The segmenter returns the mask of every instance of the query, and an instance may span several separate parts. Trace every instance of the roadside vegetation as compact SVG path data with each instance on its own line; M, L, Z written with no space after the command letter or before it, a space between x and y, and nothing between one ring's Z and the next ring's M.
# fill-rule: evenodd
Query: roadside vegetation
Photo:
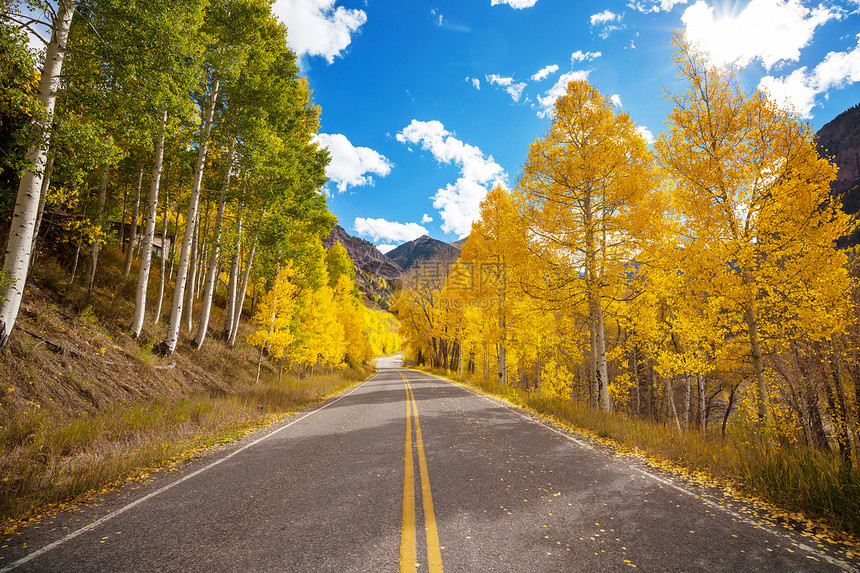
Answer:
M818 153L811 128L794 112L778 106L759 90L745 88L737 70L716 66L679 36L676 40L679 91L668 95L673 107L665 130L650 147L632 119L585 81L573 81L551 111L552 127L533 144L514 188L489 191L458 259L411 272L396 305L409 362L456 375L461 379L567 423L694 470L732 480L744 491L860 536L860 304L858 252L839 249L836 243L856 226L830 189L837 167Z
M252 332L251 324L243 323L238 343L231 347L219 339L193 354L187 346L192 333L184 333L181 351L167 358L152 352L166 325L147 323L138 342L130 338L121 319L133 304L120 294L132 287L122 277L122 256L117 249L108 249L104 255L104 279L88 298L85 284L69 282L70 276L58 262L48 257L30 280L20 323L5 352L0 353L0 379L4 380L0 404L0 517L6 530L30 518L38 518L103 490L142 476L156 468L194 456L209 446L229 441L366 378L373 369L365 364L320 366L312 374L268 355L260 362L260 350L243 342ZM224 311L216 304L217 315Z
M680 434L664 423L640 419L619 413L602 413L581 402L548 395L542 392L459 375L449 370L424 368L428 372L470 385L487 394L499 397L548 419L618 448L620 453L643 455L650 462L693 477L706 485L729 489L769 504L773 521L813 533L824 534L841 541L848 541L856 546L860 540L860 472L846 468L835 455L800 445L778 448L764 447L754 428L734 431L720 439L705 439L696 433Z

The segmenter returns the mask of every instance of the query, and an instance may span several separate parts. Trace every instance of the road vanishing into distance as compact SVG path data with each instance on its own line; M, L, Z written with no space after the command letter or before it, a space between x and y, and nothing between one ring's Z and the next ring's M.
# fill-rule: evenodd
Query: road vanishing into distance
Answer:
M778 527L768 527L742 511L742 505L646 467L635 458L620 455L554 427L512 407L436 377L404 369L397 358L383 360L376 375L352 389L182 466L179 470L158 472L143 483L131 484L77 511L67 512L2 539L0 571L117 572L151 571L326 572L466 571L475 572L726 571L859 571L858 561L833 548Z

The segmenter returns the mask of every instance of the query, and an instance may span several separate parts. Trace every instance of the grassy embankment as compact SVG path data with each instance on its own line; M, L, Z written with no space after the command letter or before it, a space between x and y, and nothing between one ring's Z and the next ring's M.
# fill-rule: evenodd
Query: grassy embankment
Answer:
M285 369L281 381L276 367L264 360L260 382L255 385L258 351L243 342L248 329L246 316L235 348L231 349L214 336L214 329L223 319L222 307L213 307L210 337L198 351L190 349L186 329L173 357L159 358L150 350L165 337L164 314L160 325L153 325L150 316L138 342L127 335L133 309L134 279L122 280L119 254L106 250L101 259L101 280L88 300L81 283L69 284L69 275L52 260L40 261L26 293L18 324L40 338L17 329L0 357L0 521L7 531L23 520L36 519L99 492L143 476L153 469L197 455L205 448L231 441L288 413L345 388L368 376L368 370L325 371L303 379ZM158 288L156 271L149 290L152 299ZM165 305L169 303L170 290L165 295Z
M617 414L604 414L577 402L543 396L540 392L459 378L454 372L421 368L431 373L470 385L485 393L500 397L572 429L582 431L596 439L619 447L622 452L643 454L653 462L691 475L707 483L718 484L799 515L779 513L773 516L777 522L786 521L800 527L805 518L810 518L848 536L844 540L856 544L860 538L860 469L843 465L836 456L799 445L765 447L755 436L732 433L724 439L717 435L704 439L697 433L681 434L666 425L632 418Z

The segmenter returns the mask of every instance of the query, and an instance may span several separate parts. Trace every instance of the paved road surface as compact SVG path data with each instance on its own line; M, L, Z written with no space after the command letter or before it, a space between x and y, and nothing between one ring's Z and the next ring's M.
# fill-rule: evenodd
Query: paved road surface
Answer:
M338 397L172 472L161 472L148 482L127 487L104 498L100 505L61 515L2 541L0 571L124 572L131 571L341 572L430 571L519 572L678 571L860 571L857 561L784 531L760 527L735 513L738 508L698 499L699 491L656 474L628 458L616 456L523 415L515 409L429 375L406 370L394 359L383 362L376 376Z

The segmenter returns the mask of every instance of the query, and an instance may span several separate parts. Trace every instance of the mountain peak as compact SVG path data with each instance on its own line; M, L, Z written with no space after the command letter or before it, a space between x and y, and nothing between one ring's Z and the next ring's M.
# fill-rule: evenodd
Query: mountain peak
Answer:
M449 259L453 261L459 258L459 248L439 240L431 238L427 235L423 235L416 239L402 244L388 252L388 257L407 271L421 262L429 259L438 258Z

